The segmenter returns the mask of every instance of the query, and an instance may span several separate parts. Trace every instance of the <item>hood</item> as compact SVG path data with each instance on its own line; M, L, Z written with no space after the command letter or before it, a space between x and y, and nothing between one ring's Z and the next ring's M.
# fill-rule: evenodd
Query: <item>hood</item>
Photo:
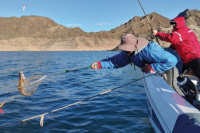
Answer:
M178 29L182 27L185 27L185 18L183 17L178 17L174 19L173 20L177 23L176 28L177 29Z

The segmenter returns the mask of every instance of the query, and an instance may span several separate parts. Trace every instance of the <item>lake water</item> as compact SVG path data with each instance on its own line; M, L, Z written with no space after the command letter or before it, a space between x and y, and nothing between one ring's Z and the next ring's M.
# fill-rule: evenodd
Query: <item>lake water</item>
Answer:
M117 69L102 69L98 70L90 69L84 69L67 73L63 73L52 76L48 76L52 74L61 72L65 70L71 70L88 66L92 63L108 57L110 57L118 53L117 51L106 51L96 52L89 51L91 52L0 52L1 61L0 70L0 103L5 102L5 105L1 108L0 121L0 126L10 123L17 122L16 124L13 124L6 127L0 128L0 133L82 133L151 133L153 132L147 112L146 100L146 96L142 80L135 82L103 95L98 96L89 100L44 116L44 126L40 128L40 117L23 122L18 122L25 119L45 113L74 103L87 98L98 94L107 90L115 88L139 78L143 76L141 72L137 67L135 71L133 66L129 65L125 67ZM20 94L17 88L18 82L18 75L20 71L24 72L26 78L32 77L38 75L47 75L47 76L40 84L36 92L32 95L27 97Z

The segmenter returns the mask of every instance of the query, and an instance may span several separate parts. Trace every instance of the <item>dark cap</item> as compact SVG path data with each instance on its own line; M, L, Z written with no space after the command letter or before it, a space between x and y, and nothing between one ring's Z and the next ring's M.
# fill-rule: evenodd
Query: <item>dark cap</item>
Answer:
M177 24L176 21L172 20L170 21L170 25Z

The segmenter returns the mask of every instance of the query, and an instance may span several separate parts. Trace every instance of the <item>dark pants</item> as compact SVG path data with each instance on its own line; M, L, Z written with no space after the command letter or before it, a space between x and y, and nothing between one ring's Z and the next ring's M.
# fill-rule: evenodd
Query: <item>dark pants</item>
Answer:
M172 54L177 58L177 62L176 66L175 66L178 72L178 77L182 72L183 64L181 59L176 50L172 50L171 48L165 48L164 50Z
M177 59L177 63L175 67L165 72L166 76L165 79L168 84L177 92L182 96L184 96L183 92L181 91L177 84L177 78L182 72L182 66L183 68L182 63L182 61L180 57L176 51L171 49L172 48L165 48L165 51L167 51L174 55Z
M183 71L190 68L199 79L200 81L200 58L196 59L188 63L184 64L183 65Z
M175 67L165 72L166 76L166 79L165 79L168 84L177 92L180 93L178 94L184 97L184 93L182 92L177 84L177 78L179 75L177 67Z

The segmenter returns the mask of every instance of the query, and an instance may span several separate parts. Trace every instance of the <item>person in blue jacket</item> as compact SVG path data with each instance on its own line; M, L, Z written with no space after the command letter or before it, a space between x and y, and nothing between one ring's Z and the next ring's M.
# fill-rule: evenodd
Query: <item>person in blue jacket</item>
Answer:
M94 69L114 68L118 68L126 66L128 64L132 63L141 68L143 72L147 73L156 72L164 72L171 69L172 68L177 64L177 59L175 56L168 52L164 50L164 49L154 42L150 42L143 38L137 37L136 37L132 34L127 34L121 37L121 43L117 48L118 50L122 50L120 53L114 56L91 64L91 68Z

